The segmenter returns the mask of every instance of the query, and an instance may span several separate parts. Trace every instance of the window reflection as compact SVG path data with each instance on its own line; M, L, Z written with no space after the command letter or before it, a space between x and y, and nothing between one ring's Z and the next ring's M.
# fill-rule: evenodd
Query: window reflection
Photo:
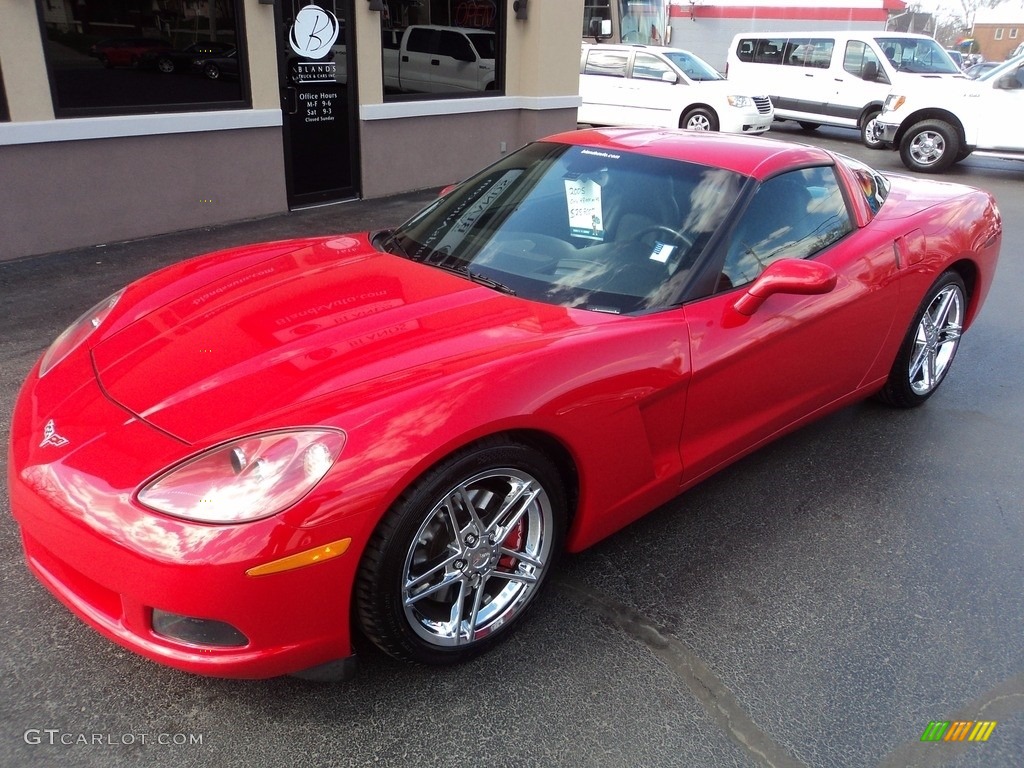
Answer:
M45 53L50 74L56 116L68 117L86 114L118 114L185 111L204 108L245 107L237 47L240 0L37 0L42 21Z
M502 88L497 64L499 57L498 32L504 18L504 0L425 0L415 3L404 0L386 0L386 11L383 15L382 44L383 83L386 101L410 94L434 94L445 97L462 94L498 93Z

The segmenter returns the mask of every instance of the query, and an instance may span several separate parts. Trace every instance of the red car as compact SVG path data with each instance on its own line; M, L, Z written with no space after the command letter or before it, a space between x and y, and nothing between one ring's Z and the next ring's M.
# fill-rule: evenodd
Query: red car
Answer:
M441 665L467 659L505 637L523 618L562 550L581 551L744 455L829 411L873 395L897 407L918 406L935 393L990 288L1001 243L1001 218L990 195L964 186L880 174L821 149L758 138L615 128L566 133L529 145L456 186L396 230L246 246L179 263L132 284L90 310L55 341L31 373L16 404L11 433L8 488L30 568L73 612L111 639L160 663L207 675L256 678L292 673L339 678L351 673L354 632L401 659Z
M170 43L164 40L147 38L113 38L101 41L92 46L90 50L90 55L96 56L106 68L120 67L138 68L147 57L172 49Z

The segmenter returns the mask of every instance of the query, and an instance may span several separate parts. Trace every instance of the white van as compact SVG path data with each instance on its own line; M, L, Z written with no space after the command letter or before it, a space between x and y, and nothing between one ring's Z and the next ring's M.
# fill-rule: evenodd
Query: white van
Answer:
M873 148L882 146L875 135L874 123L892 87L911 88L918 78L939 79L965 77L941 45L930 36L892 32L804 32L741 33L734 37L727 56L727 77L741 88L768 91L775 110L775 120L795 120L805 129L812 130L821 125L857 128L865 145Z

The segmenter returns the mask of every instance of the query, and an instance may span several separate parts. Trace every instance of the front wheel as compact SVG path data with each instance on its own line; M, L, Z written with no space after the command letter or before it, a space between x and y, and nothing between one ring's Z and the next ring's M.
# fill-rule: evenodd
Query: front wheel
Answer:
M363 634L389 655L405 660L437 665L453 664L473 657L505 638L518 625L548 577L563 545L566 510L565 492L557 469L544 454L519 443L491 440L457 453L431 470L402 495L381 522L367 546L355 584L356 617Z
M221 73L219 68L215 63L209 62L204 65L203 72L208 79L215 80L219 78Z
M877 398L888 404L905 409L921 405L935 392L945 377L952 363L960 342L966 310L966 291L964 282L957 272L949 271L942 274L929 290L908 331L887 381Z
M708 109L701 107L689 110L680 120L680 127L688 130L701 131L717 131L719 128L718 120L714 113Z
M912 126L904 135L900 143L900 156L905 166L912 170L927 173L940 173L947 169L956 161L960 151L959 135L953 126L943 120L924 120Z
M868 149L879 149L883 148L884 144L880 137L876 137L875 130L877 119L880 114L880 110L876 110L865 115L861 127L861 136L862 142Z

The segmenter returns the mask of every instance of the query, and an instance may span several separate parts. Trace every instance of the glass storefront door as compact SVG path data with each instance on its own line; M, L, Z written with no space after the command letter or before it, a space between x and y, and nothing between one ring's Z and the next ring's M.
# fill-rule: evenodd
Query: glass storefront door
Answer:
M293 208L351 198L358 195L358 103L355 91L355 62L351 22L351 0L282 0L278 26L278 41L281 99L284 116L284 136L289 205Z

